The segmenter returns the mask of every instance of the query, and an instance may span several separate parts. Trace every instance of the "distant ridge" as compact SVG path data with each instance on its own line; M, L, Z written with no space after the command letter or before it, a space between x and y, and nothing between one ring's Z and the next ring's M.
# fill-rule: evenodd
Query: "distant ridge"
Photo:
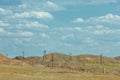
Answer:
M11 60L9 58L5 56L1 53L0 54L0 63L5 62L9 62Z
M47 62L45 61L50 62L52 60L52 56L54 61L55 62L62 63L66 61L68 62L72 62L76 63L84 61L83 60L83 59L87 61L88 62L100 63L100 55L85 54L72 56L71 54L71 56L66 54L56 52L50 53L49 53L44 56L45 60L43 61L43 56L29 56L31 57L16 56L16 57L12 59L8 58L1 53L0 54L0 63L16 64L18 64L22 65L24 61L24 64L28 64L31 65L31 64L33 65L36 64L34 65L39 64L41 63L41 65L45 63L44 62ZM120 61L120 57L111 58L103 56L104 62L109 63L117 63L118 61L119 59ZM71 57L71 61L70 59Z
M115 57L113 58L119 61L120 61L120 56L116 56L118 57Z
M0 64L5 64L18 65L29 65L29 64L20 60L17 60L9 58L5 56L1 53L0 54Z
M32 66L40 68L47 68L45 67L54 68L61 68L70 70L85 71L94 72L92 71L97 72L103 72L103 64L106 70L106 72L112 73L114 72L115 74L119 74L119 63L120 65L119 61L120 57L111 58L104 56L102 56L102 61L101 59L101 55L99 55L86 54L71 56L66 54L54 52L53 53L45 54L43 58L43 56L31 56L29 57L17 56L14 58L8 58L5 56L1 54L0 55L0 64L8 64L13 65L28 66Z
M35 56L27 57L23 59L23 57L21 56L17 58L13 58L16 60L20 60L21 58L22 61L26 61L30 63L31 63L31 60L33 64L42 63L45 61L50 62L52 60L52 56L55 63L56 62L62 62L66 61L71 62L69 61L74 62L82 62L83 61L83 57L87 62L94 62L99 63L100 61L100 56L99 55L85 54L73 56L71 56L71 61L70 59L70 55L65 54L56 52L52 52L54 53L49 53L44 56L44 57L45 58L43 62L43 56ZM118 61L116 59L103 56L104 62L105 62L108 63L106 62L113 63L117 63Z

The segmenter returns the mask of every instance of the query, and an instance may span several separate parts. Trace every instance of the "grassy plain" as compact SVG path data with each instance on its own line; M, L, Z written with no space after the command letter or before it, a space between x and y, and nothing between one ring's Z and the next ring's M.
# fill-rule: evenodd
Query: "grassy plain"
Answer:
M71 71L63 69L57 69L55 68L53 69L41 67L41 68L38 67L26 66L10 65L0 64L0 80L120 80L120 76L111 74L95 74L83 72Z

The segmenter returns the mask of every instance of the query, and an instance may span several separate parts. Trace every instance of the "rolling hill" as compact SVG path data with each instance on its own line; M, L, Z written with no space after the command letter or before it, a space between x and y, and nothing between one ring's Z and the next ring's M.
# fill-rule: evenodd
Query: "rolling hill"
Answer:
M1 54L0 55L0 63L5 64L17 65L26 66L26 65L29 66L40 67L49 68L47 67L54 68L61 68L71 70L83 71L92 72L103 72L104 69L106 73L114 73L112 72L119 74L120 72L120 70L119 65L120 65L119 61L119 57L114 58L110 58L108 57L102 56L102 60L101 61L101 56L88 54L81 55L71 56L65 54L54 52L56 53L50 53L44 56L44 59L43 56L29 56L31 57L16 56L16 57L12 59L8 58Z

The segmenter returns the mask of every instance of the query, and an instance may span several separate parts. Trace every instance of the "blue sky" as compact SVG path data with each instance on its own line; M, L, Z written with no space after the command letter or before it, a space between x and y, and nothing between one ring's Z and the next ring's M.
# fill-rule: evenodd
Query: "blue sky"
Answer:
M28 56L38 56L42 55L44 50L47 50L48 54L50 52L59 52L68 54L71 53L75 55L82 54L94 54L98 55L102 53L103 55L111 57L118 56L120 55L120 36L119 38L120 32L120 1L118 0L11 0L0 0L0 52L4 53L5 55L7 54L11 57L17 56L18 55L22 55L22 52L25 51L25 55Z

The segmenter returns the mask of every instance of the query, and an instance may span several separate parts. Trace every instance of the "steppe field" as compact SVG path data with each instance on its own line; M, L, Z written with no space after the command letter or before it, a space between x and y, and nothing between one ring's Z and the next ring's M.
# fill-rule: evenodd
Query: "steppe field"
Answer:
M120 80L120 76L119 75L109 74L98 74L83 72L71 71L63 69L53 68L55 69L47 68L41 68L30 66L26 66L10 65L0 64L0 80Z

